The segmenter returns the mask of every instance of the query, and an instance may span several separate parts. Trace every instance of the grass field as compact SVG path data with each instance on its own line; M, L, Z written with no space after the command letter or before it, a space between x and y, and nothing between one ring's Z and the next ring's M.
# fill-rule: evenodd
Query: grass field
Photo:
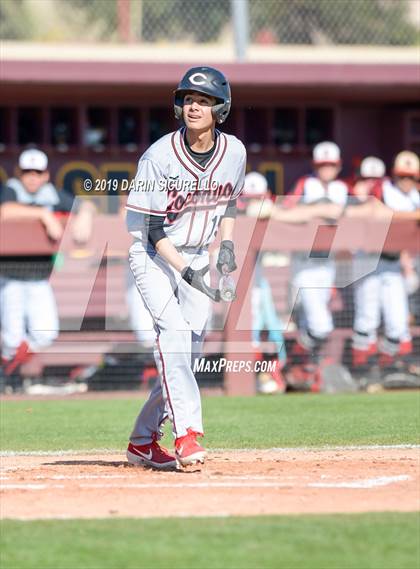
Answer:
M326 396L320 395L300 396L240 398L209 397L204 400L205 445L210 448L263 448L309 446L316 447L340 445L405 444L418 444L420 437L420 394L416 392L399 392L371 395L361 394ZM1 402L1 450L16 451L115 449L124 450L141 402L134 397L128 400L44 401Z
M378 568L403 568L418 569L420 565L420 519L418 514L380 513L376 514L279 516L230 518L194 518L131 520L126 519L37 521L3 521L0 526L0 569L176 568ZM261 397L251 398L208 398L204 400L205 443L208 448L226 448L318 447L340 445L419 444L420 394L415 392L370 395ZM37 451L111 449L124 450L140 401L134 397L128 400L44 401L1 402L1 451Z
M366 514L342 516L287 516L219 519L215 518L188 519L114 520L19 522L9 521L2 524L0 566L4 569L98 569L229 568L302 568L415 569L418 565L419 517L415 514Z

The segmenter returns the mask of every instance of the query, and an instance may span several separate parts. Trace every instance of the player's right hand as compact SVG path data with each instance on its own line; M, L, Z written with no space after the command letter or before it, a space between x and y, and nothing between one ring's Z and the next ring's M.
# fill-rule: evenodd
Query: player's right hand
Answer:
M63 232L63 227L59 220L55 217L53 213L46 209L45 209L41 218L41 220L45 228L47 234L49 238L55 241L59 240L62 236Z
M204 280L204 276L209 270L209 264L201 269L195 270L188 266L183 269L181 273L182 277L189 285L198 290L206 295L211 299L216 302L220 302L220 292L218 289L214 289L207 285Z

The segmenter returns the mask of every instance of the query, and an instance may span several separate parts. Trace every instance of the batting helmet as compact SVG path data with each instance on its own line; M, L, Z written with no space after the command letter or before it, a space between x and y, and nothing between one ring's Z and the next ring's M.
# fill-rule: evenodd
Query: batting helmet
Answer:
M216 98L216 103L212 108L212 114L218 123L223 123L226 119L229 113L231 105L231 93L229 84L227 80L221 72L211 67L195 67L188 70L180 82L177 88L174 92L175 96L174 105L175 118L182 119L182 110L185 93L193 91L197 92Z

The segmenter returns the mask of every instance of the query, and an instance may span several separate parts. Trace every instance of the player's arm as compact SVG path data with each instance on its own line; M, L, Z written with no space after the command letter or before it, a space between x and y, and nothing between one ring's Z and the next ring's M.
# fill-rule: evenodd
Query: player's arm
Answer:
M301 205L297 205L289 209L285 209L276 206L272 209L271 216L272 219L286 223L304 223L308 222L312 218L314 214L314 210L309 206Z
M74 214L71 227L73 238L78 244L85 244L91 237L93 225L93 219L96 212L96 207L92 199L80 196L76 197L63 189L62 191L57 192L59 201L54 207L54 211Z
M221 238L221 242L216 267L220 274L231 273L237 269L235 258L233 236L235 223L237 212L237 199L243 190L245 178L246 166L246 151L242 144L242 148L236 178L236 183L224 214L221 220L219 228Z
M303 177L298 180L290 193L284 197L280 206L273 206L271 213L271 218L282 222L295 224L306 223L316 218L330 219L338 219L342 214L343 208L337 204L324 202L318 203L307 204L303 202L304 191L307 177Z
M366 202L355 205L350 204L345 208L344 217L367 219L365 218L380 220L390 220L390 216L394 219L404 219L403 217L398 217L403 213L410 214L405 219L418 219L418 217L415 217L416 212L397 212L391 209L376 197L372 196Z
M172 267L179 272L184 280L191 286L202 292L214 300L221 300L218 291L210 288L204 281L204 276L209 267L198 270L192 270L164 232L164 221L167 209L167 192L165 186L166 176L158 162L146 154L140 159L136 176L134 182L134 188L130 192L127 202L126 208L146 214L146 219L148 240L153 246L158 254Z
M209 271L209 265L201 269L195 270L188 266L184 259L179 253L170 240L166 236L159 239L154 246L158 254L163 258L176 270L181 273L182 278L191 286L206 295L214 301L220 301L220 293L219 291L208 286L204 280L204 275ZM149 233L149 242L150 240L150 231Z
M164 230L164 217L156 215L148 215L146 221L148 228L148 240L153 246L158 254L176 270L181 273L182 278L191 286L196 289L205 294L214 301L220 301L220 296L219 291L208 286L204 279L204 275L208 272L209 266L196 270L192 269L181 255L167 236Z
M88 242L91 236L93 227L93 220L96 213L96 205L89 199L82 199L79 203L79 207L72 225L72 232L74 240L79 244L83 244Z
M420 222L420 209L416 209L418 210L405 212L401 211L394 211L394 220L400 220L415 221Z
M420 209L413 211L396 211L377 200L372 200L372 203L364 208L360 212L354 211L354 214L350 214L349 217L368 217L379 221L384 219L388 220L392 216L393 221L399 220L404 221L415 221L420 222ZM359 209L360 208L353 207L354 210Z
M167 236L164 230L164 216L156 215L149 215L145 217L145 222L148 228L148 240L155 249L158 254L176 270L181 273L182 271L187 265L184 259L180 254Z
M1 193L0 200L0 216L2 221L17 220L39 220L43 225L47 234L51 239L56 240L61 238L63 231L62 225L52 212L45 207L39 206L21 204L16 201L16 195L13 189L9 188L4 188Z
M42 220L45 215L46 208L40 206L26 205L18 202L15 191L9 187L3 187L0 192L0 210L2 221L27 219L34 220Z
M221 220L220 225L219 232L220 230L221 241L225 241L228 240L232 242L235 223L235 217L227 216L225 215Z
M206 295L214 301L220 301L220 293L217 289L213 289L207 285L204 279L204 275L209 271L209 264L201 269L195 270L188 266L183 257L178 252L170 240L166 236L159 239L154 246L158 254L163 258L176 270L181 273L182 278L191 286ZM150 231L149 233L149 242L150 240Z
M298 204L289 209L285 209L280 207L274 207L271 214L271 218L286 223L292 223L297 224L302 223L306 223L315 218L332 219L336 219L341 216L343 209L341 205L330 203L331 204L322 203L320 204L313 204L309 205L305 204Z
M188 266L184 258L180 254L165 233L164 228L164 216L148 215L146 221L148 228L148 240L153 246L158 254L172 266L176 270L181 273L182 278L191 286L196 289L205 294L214 301L220 301L220 296L219 291L208 286L204 280L204 275L210 270L208 265L201 269L195 270Z
M146 228L148 241L154 248L158 254L176 270L181 273L187 264L165 233L164 228L164 221L166 216L167 200L167 192L165 186L166 177L159 163L152 157L146 153L139 161L138 168L134 182L134 186L129 195L126 206L127 210L132 210L139 214L140 223Z
M229 217L223 217L220 224L221 243L216 266L220 274L231 273L237 269L235 258L233 238L233 233L235 221L235 218Z

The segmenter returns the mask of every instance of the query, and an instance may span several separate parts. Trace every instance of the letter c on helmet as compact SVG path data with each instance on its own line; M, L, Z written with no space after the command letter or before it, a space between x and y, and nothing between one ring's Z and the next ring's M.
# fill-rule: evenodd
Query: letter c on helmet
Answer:
M203 85L207 83L207 76L202 73L195 73L189 77L189 81L195 85Z

